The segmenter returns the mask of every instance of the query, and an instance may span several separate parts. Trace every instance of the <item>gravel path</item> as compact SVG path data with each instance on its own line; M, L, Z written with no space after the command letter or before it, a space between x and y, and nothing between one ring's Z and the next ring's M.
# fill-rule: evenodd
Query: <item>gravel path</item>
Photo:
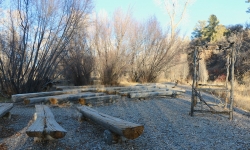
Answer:
M191 91L189 91L177 98L149 98L145 100L133 100L125 98L120 99L117 103L103 106L93 107L94 109L112 116L136 123L144 125L144 133L138 138L134 140L125 140L117 144L107 145L104 141L103 135L104 129L94 123L88 122L78 122L77 115L76 105L70 106L50 107L58 123L67 130L66 136L61 139L47 142L35 143L33 139L27 136L25 132L29 125L31 125L33 116L35 110L34 106L25 106L17 103L11 111L13 117L9 120L0 119L0 130L3 130L0 134L0 149L6 147L11 150L32 149L40 150L51 149L66 149L70 150L75 149L132 149L175 149L179 150L186 149L217 149L221 150L236 149L250 149L250 121L249 116L246 112L236 109L233 121L229 121L227 115L217 115L206 113L195 113L194 117L189 116Z

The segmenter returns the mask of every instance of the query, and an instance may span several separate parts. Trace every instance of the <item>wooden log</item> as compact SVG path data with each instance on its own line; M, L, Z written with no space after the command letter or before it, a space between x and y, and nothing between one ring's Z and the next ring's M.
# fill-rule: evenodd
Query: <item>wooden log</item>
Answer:
M127 96L130 98L143 98L155 96L174 96L176 94L181 94L178 92L169 91L165 91L163 92L151 92L137 93L131 93Z
M38 97L42 97L51 96L65 94L74 94L79 93L82 91L80 90L67 90L63 91L58 91L44 92L32 93L18 94L12 95L12 98L11 98L13 102L19 102L25 100L23 99Z
M163 89L151 88L153 89L149 89L143 90L145 89L141 90L127 91L123 92L125 91L118 92L116 93L122 96L127 96L131 93L140 93L155 92L164 92L169 90L167 89Z
M62 95L50 96L42 97L28 98L24 100L24 104L29 104L42 103L40 102L46 103L50 102L52 104L56 104L60 101L78 101L79 98L89 97L93 96L97 96L104 95L104 93L91 93L87 92L89 93L85 93L69 94Z
M79 98L78 100L81 105L89 105L87 104L93 105L97 105L107 103L113 103L114 101L115 100L120 98L120 96L116 95L105 95L103 96L87 97L83 98Z
M153 86L134 86L136 87L131 87L119 90L117 93L126 92L131 92L132 90L132 92L136 91L134 92L139 91L137 92L142 91L154 91L161 90L159 91L164 90L169 90L166 88L160 88Z
M105 86L103 85L88 85L86 86L56 86L57 91L58 90L62 90L75 89L85 89L98 88L102 88Z
M143 84L139 86L146 86L154 88L166 89L167 88L171 86L166 84L160 83L151 83L147 84Z
M150 87L107 87L103 88L97 88L98 93L99 92L103 92L109 94L116 94L120 92L121 91L127 91L142 90L146 90L152 88Z
M43 139L57 139L62 138L66 135L67 131L63 128L56 122L53 114L49 108L50 107L48 107L44 105L35 105L36 111L35 120L31 126L26 130L26 134L31 137L35 137Z
M9 112L13 107L13 103L0 103L0 117L2 117L6 115L8 112L9 114Z
M106 129L110 130L112 132L121 136L123 136L128 139L134 139L138 137L143 133L144 127L145 126L141 125L130 122L117 118L101 113L93 109L86 106L79 106L81 107L77 107L78 111L85 117L89 119L98 124Z

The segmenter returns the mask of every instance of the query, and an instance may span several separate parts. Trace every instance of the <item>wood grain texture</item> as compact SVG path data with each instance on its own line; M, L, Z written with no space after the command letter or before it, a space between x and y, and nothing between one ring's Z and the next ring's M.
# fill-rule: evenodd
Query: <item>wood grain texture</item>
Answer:
M60 95L50 96L42 97L28 98L24 100L24 104L28 104L43 103L41 102L46 103L50 102L50 103L54 104L60 101L78 101L79 98L83 98L88 97L104 95L104 93L93 93L87 92L85 93L69 94Z
M143 89L139 90L127 91L121 91L117 93L122 96L127 96L131 93L140 93L155 92L164 92L169 90L167 89L161 89L154 88L150 89L145 89L147 90Z
M80 106L76 108L78 109L78 111L85 117L95 122L105 128L121 136L123 136L127 138L128 139L133 139L137 138L143 133L144 127L143 125L137 124L130 122L114 117L101 113L93 109L86 106Z
M101 96L97 96L91 97L79 98L79 102L81 105L92 104L90 105L95 105L107 103L113 103L114 101L115 100L120 98L120 96L118 95L105 95Z
M49 136L55 139L62 138L66 135L67 131L60 126L55 120L53 113L51 111L48 106L42 105L35 105L36 111L36 118L32 125L26 130L26 134L31 137L45 138L48 136Z
M128 97L131 98L143 98L155 96L172 96L174 94L179 94L178 92L170 91L161 91L159 92L149 92L135 93L129 93Z
M15 102L19 102L29 98L42 97L57 95L68 94L74 94L79 93L82 91L80 90L66 90L64 91L58 91L44 92L32 93L16 94L11 96L12 101Z

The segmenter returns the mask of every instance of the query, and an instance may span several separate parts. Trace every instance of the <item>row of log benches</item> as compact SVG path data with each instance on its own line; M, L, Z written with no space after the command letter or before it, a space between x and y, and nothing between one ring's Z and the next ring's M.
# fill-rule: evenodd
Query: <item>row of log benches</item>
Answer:
M114 102L112 101L121 97L119 96L126 96L129 98L140 98L138 99L145 98L155 96L175 96L182 93L183 92L185 92L185 90L179 89L168 89L164 88L146 87L129 87L131 88L125 87L100 87L96 88L96 87L87 88L79 87L75 87L78 89L71 89L68 87L62 88L64 87L61 87L57 89L63 91L38 92L40 93L19 94L13 95L12 96L12 101L15 102L19 102L23 101L25 105L26 104L46 103L55 104L66 101L75 102L83 103L83 98L90 103L92 101L101 101Z
M45 103L49 102L52 104L56 104L60 101L70 101L72 102L77 101L83 106L78 106L77 110L81 113L80 120L90 120L100 125L106 129L104 132L105 141L109 144L115 143L119 141L123 136L127 139L134 139L138 137L143 133L144 127L143 125L133 123L101 113L85 105L94 101L104 100L112 103L114 99L118 99L121 96L127 96L130 98L143 98L153 96L171 96L179 94L186 91L179 89L171 90L167 90L164 86L162 90L154 87L134 87L129 90L125 91L121 89L128 89L123 87L100 88L93 87L89 88L79 87L76 89L71 89L71 87L61 87L56 90L62 90L60 91L44 92L36 93L22 94L12 95L12 101L17 102L24 101L24 104L28 104ZM55 139L63 138L66 135L67 131L57 123L52 112L47 105L35 105L36 111L34 115L34 121L32 125L27 129L26 134L31 137L34 137L35 141ZM9 112L13 106L13 103L0 103L0 117L11 117ZM105 95L105 93L110 94L120 94L118 95ZM104 92L102 93L92 93L93 91L98 92Z
M127 139L134 139L138 137L143 133L144 127L143 125L137 124L130 122L114 117L101 113L87 106L78 106L77 109L80 113L79 120L90 120L100 125L106 129L104 132L105 142L108 144L117 143L123 136ZM53 114L48 106L44 105L35 105L36 111L34 115L34 121L32 125L26 130L26 134L30 137L34 137L34 141L50 140L62 138L66 135L67 131L57 123L55 119ZM9 111L13 108L13 103L0 103L0 117L11 116Z

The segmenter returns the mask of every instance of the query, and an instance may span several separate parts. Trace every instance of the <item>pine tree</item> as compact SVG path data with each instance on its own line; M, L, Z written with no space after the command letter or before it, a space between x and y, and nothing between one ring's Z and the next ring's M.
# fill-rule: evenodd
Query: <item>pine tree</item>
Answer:
M219 21L216 16L212 14L209 18L208 23L208 24L204 29L202 32L203 37L207 40L206 41L210 42L212 38L213 35L216 34L216 27L218 26L219 22Z
M196 27L195 27L193 32L192 33L192 39L199 38L203 37L202 36L202 32L206 26L206 21L202 21L200 19L196 25Z

